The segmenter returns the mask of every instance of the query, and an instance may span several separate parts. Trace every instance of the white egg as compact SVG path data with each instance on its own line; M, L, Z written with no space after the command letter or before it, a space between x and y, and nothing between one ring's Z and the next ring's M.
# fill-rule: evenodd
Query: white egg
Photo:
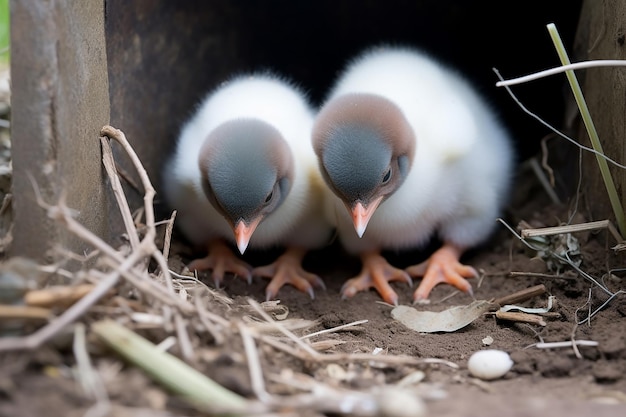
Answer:
M504 351L492 349L488 349L475 352L469 359L467 365L468 369L472 376L485 380L491 380L499 378L506 374L514 364L508 353Z

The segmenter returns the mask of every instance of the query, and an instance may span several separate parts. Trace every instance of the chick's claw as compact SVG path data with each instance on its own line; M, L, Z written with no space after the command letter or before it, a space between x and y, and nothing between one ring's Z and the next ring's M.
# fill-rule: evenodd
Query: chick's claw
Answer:
M362 255L363 266L361 273L357 276L347 281L342 287L341 294L344 299L354 296L357 292L367 290L373 287L378 292L385 302L394 305L398 305L398 296L389 283L393 281L402 281L412 285L412 281L408 273L392 266L378 253L366 253Z
M191 271L203 271L210 270L212 278L217 288L219 288L225 274L230 273L245 278L249 285L252 281L251 266L236 256L228 246L221 242L212 242L208 248L209 252L206 257L193 260L187 267Z
M377 282L368 274L360 274L360 275L349 280L344 284L341 290L341 296L343 300L353 297L358 292L366 290L374 287L380 295L384 301L392 305L397 306L398 304L398 297L395 291L392 289L387 280L382 280L381 282Z
M273 263L265 266L254 268L252 272L253 275L265 278L269 278L270 282L267 287L265 292L267 301L276 298L278 292L283 285L289 284L301 291L307 293L314 300L314 288L326 289L324 282L320 277L303 269L301 265L305 252L299 249L288 249L288 250Z
M419 264L406 268L406 272L415 277L423 277L422 281L414 293L413 298L415 302L427 300L433 288L440 283L447 283L473 296L472 285L465 279L478 277L478 273L473 267L461 264L459 261L461 250L450 244L446 244L430 256L428 260Z

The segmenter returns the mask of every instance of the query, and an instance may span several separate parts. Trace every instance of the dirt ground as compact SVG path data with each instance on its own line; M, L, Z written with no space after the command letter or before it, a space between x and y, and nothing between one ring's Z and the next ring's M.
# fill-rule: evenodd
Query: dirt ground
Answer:
M324 262L325 253L319 254L309 263L327 282L327 291L317 291L315 301L290 288L281 289L281 303L289 307L291 316L321 321L321 326L327 328L362 319L368 320L358 332L340 334L345 343L336 349L346 352L369 352L379 347L392 354L444 359L460 365L459 371L437 366L426 369L424 393L427 403L428 415L447 416L526 416L547 413L554 417L599 415L616 416L626 414L626 305L623 295L617 297L593 317L590 323L576 325L608 298L599 288L567 267L558 273L548 270L545 262L537 258L531 259L521 243L502 227L490 244L467 255L465 260L479 269L485 275L477 282L473 282L475 298L487 300L507 295L538 284L546 285L547 293L522 305L545 308L549 294L556 297L555 316L547 319L545 326L498 321L491 315L486 315L459 331L448 333L421 334L407 328L390 317L390 307L381 303L378 294L373 291L359 294L348 300L341 300L338 295L345 278L357 275L360 265L352 260L339 259L327 268L315 268ZM483 339L490 336L494 341L489 347L509 352L515 363L511 371L501 380L481 383L470 377L466 367L468 357L475 351L486 348ZM619 268L624 262L607 247L607 234L589 235L574 234L580 239L582 259L581 269L597 278L602 277L608 267ZM439 285L431 295L431 305L417 307L426 310L439 311L449 306L469 304L472 300L469 295L459 294L440 302L454 292L450 287ZM552 342L567 341L573 338L598 341L598 347L580 347L580 359L572 348L538 349L531 346L539 341ZM541 221L546 226L558 225L556 219L566 219L568 214L557 207L548 207L525 220ZM230 293L258 298L263 293L264 281L249 287L241 281L232 281L227 288ZM412 291L404 285L394 284L402 304L410 305ZM401 255L387 254L399 264L406 264L420 254L410 253ZM357 386L374 384L375 377L360 375L349 383ZM604 280L613 293L624 288L623 279ZM402 371L384 377L389 382L402 376ZM512 275L511 272L538 274L543 276ZM344 263L340 273L333 267L338 263Z
M341 300L339 291L343 282L358 272L359 262L346 256L335 246L308 255L304 265L325 279L327 291L318 290L314 300L289 286L280 290L280 305L289 308L288 318L316 321L309 333L361 320L368 322L327 335L325 353L371 353L377 348L387 355L407 355L414 358L435 358L455 363L458 368L442 364L380 364L347 360L330 364L304 360L268 349L261 349L260 358L268 392L278 395L291 393L284 382L277 381L278 374L307 376L334 389L368 393L376 392L376 387L393 386L407 376L420 376L411 387L414 396L423 400L424 410L417 409L379 415L472 416L529 416L548 414L552 417L577 416L626 416L626 304L620 290L624 290L623 274L617 271L608 278L607 270L624 266L624 256L611 249L615 243L606 231L574 233L580 248L580 274L567 265L553 272L501 224L488 244L467 254L463 260L481 271L481 279L472 282L475 298L487 300L503 296L540 284L545 286L546 292L520 304L529 307L546 307L549 295L556 296L556 302L543 325L503 321L488 313L458 331L447 333L417 333L391 318L391 307L381 303L378 294L373 291L357 294L353 299ZM76 378L75 361L68 338L57 337L54 341L34 350L0 354L0 416L14 417L99 415L91 408L95 401L87 397ZM123 364L115 355L102 353L94 339L90 338L93 361L103 378L112 407L111 416L192 416L199 415L152 381L140 370ZM244 396L252 397L253 389L240 340L237 336L218 345L211 341L195 348L207 357L197 368L224 386ZM570 214L566 206L550 204L542 192L528 187L533 198L506 213L506 222L514 227L522 220L536 226L555 226L567 220ZM486 382L472 378L467 371L467 359L473 352L487 348L484 340L489 337L494 341L487 347L509 352L515 365L502 379ZM226 316L234 323L242 317L240 307L248 304L247 297L262 302L266 280L256 280L250 285L237 278L226 279L222 292L234 300ZM470 295L455 293L450 286L437 286L430 297L431 305L416 306L422 310L438 311L451 306L470 304ZM176 272L195 255L175 234L169 266ZM538 342L564 342L572 339L596 341L598 346L589 346L540 349L533 345ZM398 266L423 259L425 252L387 254ZM410 305L412 292L406 285L394 284L402 304ZM338 411L322 413L323 407L318 404L297 415L341 415ZM612 298L589 278L603 283L616 297ZM248 259L253 262L269 254L251 254ZM96 312L79 320L89 325ZM585 216L579 213L573 222L586 222ZM591 312L595 313L590 321L583 321Z

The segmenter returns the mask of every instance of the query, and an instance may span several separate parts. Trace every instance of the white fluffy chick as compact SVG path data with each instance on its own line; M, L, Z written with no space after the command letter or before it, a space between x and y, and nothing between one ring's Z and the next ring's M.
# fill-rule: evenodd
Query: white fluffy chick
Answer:
M411 282L411 277L423 277L413 296L415 301L426 300L435 284L445 282L471 294L472 288L466 278L478 276L475 269L460 263L460 257L468 249L485 241L492 232L511 183L513 159L512 144L509 135L488 104L463 77L426 54L408 47L383 46L368 49L352 60L340 76L319 112L314 126L312 140L323 176L332 193L327 206L328 219L335 221L340 240L348 252L360 255L363 266L360 275L347 281L342 290L343 298L350 297L359 291L374 287L387 303L398 304L398 296L388 283L392 281ZM424 262L403 270L391 266L381 254L381 250L400 250L423 247L436 233L443 245Z
M164 180L165 197L170 207L177 210L176 224L191 242L208 250L207 257L192 261L188 266L190 270L212 270L212 278L218 286L227 272L242 276L250 282L252 276L270 277L271 281L266 289L266 299L274 298L284 284L289 283L313 296L313 287L325 287L321 278L304 270L301 263L308 250L319 248L329 240L332 227L323 217L322 197L322 182L310 139L314 114L306 96L294 83L272 73L256 73L232 78L208 94L182 129L174 152L167 165ZM255 248L287 247L286 251L274 263L253 269L231 251L228 242L235 243L242 255L248 246Z

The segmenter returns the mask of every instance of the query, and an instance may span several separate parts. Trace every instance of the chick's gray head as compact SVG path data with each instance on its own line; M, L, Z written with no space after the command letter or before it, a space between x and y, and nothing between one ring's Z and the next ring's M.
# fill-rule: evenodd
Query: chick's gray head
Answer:
M252 227L248 240L261 220L276 210L287 196L293 183L294 169L293 157L288 145L278 130L266 122L255 119L238 119L222 123L210 133L201 148L198 161L201 174L201 181L205 194L210 202L226 219L234 230L240 224Z
M413 131L401 110L393 103L387 99L373 94L347 94L333 99L323 106L316 119L312 139L323 176L334 193L343 200L350 211L357 202L366 207L375 201L377 205L392 194L402 183L407 176L413 157L415 146L415 139Z

